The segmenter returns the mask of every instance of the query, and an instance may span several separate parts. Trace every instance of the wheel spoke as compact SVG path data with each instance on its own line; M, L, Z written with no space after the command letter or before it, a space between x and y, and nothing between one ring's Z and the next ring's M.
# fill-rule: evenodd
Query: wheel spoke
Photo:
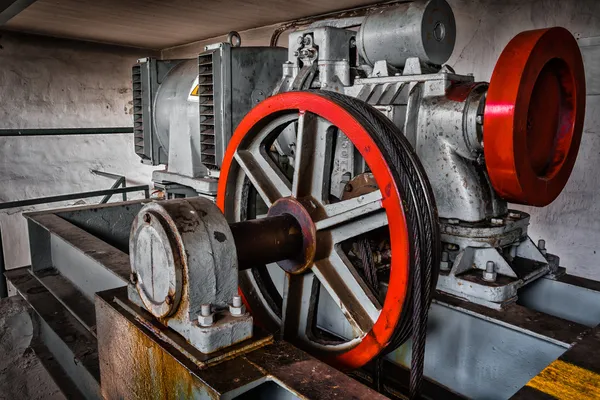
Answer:
M285 339L292 340L299 338L303 340L307 338L310 334L309 332L314 324L318 297L319 283L311 271L301 275L286 274L284 285L283 308L283 335Z
M339 249L334 248L329 258L317 261L313 267L313 271L323 287L327 290L334 301L339 307L350 323L360 334L365 334L370 330L380 314L380 304L358 273L344 254Z
M358 197L336 203L330 204L324 206L326 217L314 223L317 231L330 231L334 243L339 243L350 238L358 236L381 227L387 225L387 216L382 206L382 199L380 191L376 191Z
M323 202L327 199L329 191L331 171L334 133L335 128L327 121L311 113L300 113L298 124L298 129L292 190L292 195L298 198L312 196L319 202Z
M287 179L272 161L258 149L251 150L238 150L235 154L235 158L240 167L248 177L260 196L269 208L278 198L291 196L290 185Z

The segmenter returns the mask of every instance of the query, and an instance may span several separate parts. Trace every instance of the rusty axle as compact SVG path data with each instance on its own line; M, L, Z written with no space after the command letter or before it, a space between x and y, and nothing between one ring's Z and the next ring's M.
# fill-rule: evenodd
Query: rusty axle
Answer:
M229 224L234 238L238 259L239 270L249 269L257 265L262 265L283 260L296 258L303 250L303 238L300 225L293 216L286 214Z

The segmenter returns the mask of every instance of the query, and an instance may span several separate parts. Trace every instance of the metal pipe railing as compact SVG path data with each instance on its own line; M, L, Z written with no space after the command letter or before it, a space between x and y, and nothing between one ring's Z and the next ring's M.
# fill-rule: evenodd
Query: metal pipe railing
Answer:
M0 137L29 136L46 136L81 135L112 134L133 134L133 127L113 127L111 128L61 128L53 129L55 128L25 129L0 129Z

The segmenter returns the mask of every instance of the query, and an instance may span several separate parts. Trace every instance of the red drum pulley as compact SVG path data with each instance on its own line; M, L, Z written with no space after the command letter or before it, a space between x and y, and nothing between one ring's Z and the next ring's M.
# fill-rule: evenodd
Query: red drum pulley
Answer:
M492 184L499 195L511 202L536 206L546 206L558 196L567 183L576 159L582 134L585 109L585 78L582 58L577 42L568 30L561 28L551 28L523 32L513 38L503 51L494 69L488 91L484 117L483 137L486 165Z

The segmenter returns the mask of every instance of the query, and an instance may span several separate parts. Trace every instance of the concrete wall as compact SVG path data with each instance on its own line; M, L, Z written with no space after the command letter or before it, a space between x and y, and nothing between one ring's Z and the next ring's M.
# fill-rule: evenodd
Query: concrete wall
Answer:
M2 33L0 40L0 129L107 127L132 126L131 66L138 58L149 55L147 51L9 33ZM152 169L142 165L133 150L132 134L104 135L36 137L0 137L0 202L108 188L113 184L113 180L91 174L90 168L127 176L128 185L149 183ZM29 263L28 244L24 219L20 216L21 210L14 209L0 214L0 225L4 233L4 246L8 267L22 266Z
M148 54L143 51L65 41L59 41L5 33L0 40L0 128L124 126L131 124L130 109L129 69L135 59ZM89 174L89 168L96 168L126 175L132 183L149 181L150 168L142 167L133 152L130 134L109 137L101 136L45 138L0 138L0 200L4 201L108 187L112 182ZM478 80L489 80L498 56L511 37L523 30L559 25L567 28L578 38L600 36L600 2L593 0L566 1L558 0L448 0L454 10L457 21L457 43L449 64L462 73L473 72ZM600 228L600 207L594 200L600 196L600 175L596 172L600 166L600 96L588 96L586 123L581 149L571 180L562 194L552 205L542 209L517 207L532 213L531 235L534 240L545 238L549 250L561 256L562 264L577 274L600 279L600 270L596 265ZM3 229L19 226L16 234L4 238L9 266L27 264L27 245L20 217L3 215L0 220ZM206 44L224 40L220 37L162 51L163 58L194 57ZM244 45L267 45L275 25L242 32ZM282 35L279 45L286 45L286 35Z
M459 73L473 72L477 80L489 81L494 66L502 50L512 37L525 30L556 26L562 26L568 29L579 39L600 36L600 2L596 0L567 1L563 0L448 0L454 11L457 22L457 40L454 52L448 63ZM530 234L535 241L541 238L546 239L549 251L560 256L563 264L572 273L600 280L600 268L596 265L600 252L600 202L596 201L600 195L600 96L588 96L585 128L578 160L569 183L558 199L551 205L542 209L519 206L514 206L532 214ZM192 57L202 50L206 44L223 41L225 36L164 50L162 54L166 58ZM274 26L241 32L243 45L268 45ZM287 36L282 34L278 45L287 46Z

